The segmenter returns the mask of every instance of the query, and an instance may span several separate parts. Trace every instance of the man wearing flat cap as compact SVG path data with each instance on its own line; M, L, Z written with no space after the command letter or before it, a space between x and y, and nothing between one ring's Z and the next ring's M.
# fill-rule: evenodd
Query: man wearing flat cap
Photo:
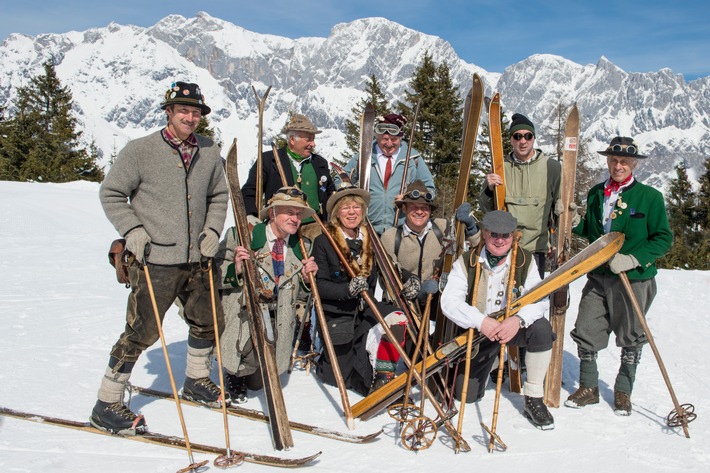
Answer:
M217 254L221 261L221 279L222 299L225 315L225 329L221 341L222 357L225 374L225 386L234 403L246 402L248 388L261 389L261 374L249 327L249 318L245 311L242 274L243 261L250 258L256 262L259 274L265 288L274 292L276 300L269 305L276 340L275 349L277 369L281 375L289 368L297 317L297 309L305 307L308 291L309 274L315 274L318 268L312 257L302 254L297 233L302 221L312 216L315 211L308 205L306 193L296 187L284 187L277 190L260 213L261 222L253 227L252 233L251 248L247 249L238 242L236 228L228 229Z
M468 380L464 379L464 372L460 370L455 380L454 395L459 400L465 383L467 383L467 402L476 402L484 396L488 376L503 343L516 346L527 347L527 378L523 387L524 399L523 415L536 427L542 430L554 429L554 419L543 402L545 377L551 356L553 336L551 325L544 316L549 307L549 299L545 298L538 302L524 306L517 314L500 322L490 315L499 312L512 302L508 297L509 292L516 298L524 294L541 281L536 262L531 253L523 248L518 248L513 262L512 248L517 242L519 222L509 212L496 210L487 213L481 221L483 245L466 252L455 262L441 297L441 307L445 316L463 329L474 328L486 337L478 352L471 360L471 372Z
M632 304L618 275L623 272L629 279L635 296L643 312L647 313L657 292L655 277L657 271L655 261L669 251L672 245L672 237L667 218L663 195L659 191L636 180L632 173L640 160L648 157L640 154L638 146L631 137L614 137L607 148L597 153L605 156L610 177L592 188L587 195L587 214L572 231L592 242L609 232L622 232L625 237L623 245L609 263L590 272L583 291L575 327L571 333L573 340L577 343L580 366L579 388L564 402L567 407L578 408L599 403L597 353L608 346L610 332L614 332L616 345L621 348L620 366L614 385L614 413L625 417L631 414L632 407L630 399L643 346L647 341L645 333L632 309Z
M403 222L403 215L399 222L395 223L395 200L401 198L401 187L405 161L409 144L402 140L407 119L402 115L392 113L376 117L374 126L375 140L373 144L369 190L372 199L368 208L368 217L379 236L386 230ZM417 180L422 181L430 194L435 197L435 187L432 175L426 163L417 150L411 149L405 182L405 187ZM359 156L353 156L343 169L352 177L352 182L356 184L359 180L358 169Z
M278 157L285 172L288 186L294 186L302 190L307 196L309 205L322 220L326 220L326 203L330 195L335 189L329 170L328 162L324 157L313 152L315 148L315 136L322 131L317 129L307 117L301 114L294 114L281 131L286 137L287 144L278 150ZM264 198L264 202L268 202L276 191L283 185L272 151L265 151L263 155L262 177ZM253 223L257 223L256 217L262 209L256 209L256 162L250 170L247 180L242 188L246 211ZM314 237L305 227L314 228L318 225L309 225L315 220L311 217L304 219L304 235L312 241Z
M125 248L133 256L129 269L131 291L128 302L125 330L113 347L90 420L98 428L114 433L133 434L146 431L145 419L131 411L123 402L123 395L132 370L140 354L158 340L159 334L150 293L146 280L150 274L160 319L177 298L184 308L185 319L189 326L185 380L182 394L185 398L212 406L220 406L223 401L220 390L209 378L215 336L208 276L201 263L215 256L226 216L228 193L219 147L210 139L194 133L202 116L211 113L197 84L177 81L166 91L161 107L167 115L167 126L145 137L130 141L121 151L101 186L100 199L107 217L126 241ZM217 306L218 325L223 329L223 311Z

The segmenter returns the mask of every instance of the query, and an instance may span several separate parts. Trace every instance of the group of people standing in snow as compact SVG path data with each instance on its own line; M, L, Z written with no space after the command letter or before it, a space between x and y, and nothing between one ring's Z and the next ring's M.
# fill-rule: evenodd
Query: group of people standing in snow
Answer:
M157 322L177 300L189 329L183 397L212 406L246 401L250 390L260 389L261 376L243 297L243 262L254 259L263 285L275 294L270 309L279 372L288 370L298 325L309 321L310 276L315 277L336 360L324 349L316 359L316 375L326 384L336 384L333 364L337 362L346 387L364 396L393 379L407 336L407 319L388 299L378 300L374 308L363 302L363 291L374 293L379 280L373 245L379 241L399 272L403 297L421 305L432 294L446 317L462 329L474 328L487 338L473 359L469 379L454 379L456 396L467 386L469 403L482 399L501 342L527 348L524 414L538 429L553 429L555 420L543 402L543 388L554 336L547 317L548 299L526 306L515 315L500 322L490 316L510 303L505 286L514 277L517 298L542 280L550 244L548 232L555 214L560 215L560 164L535 148L536 128L523 114L513 114L510 130L513 152L505 158L506 211L493 210L492 195L502 176L488 174L478 203L486 215L477 223L467 202L456 210L455 219L462 223L469 248L455 263L445 285L439 282L442 259L451 225L448 219L434 218L436 188L426 161L403 139L407 118L394 112L375 118L369 189L332 177L326 159L314 152L318 128L305 116L295 113L283 129L287 145L264 153L261 179L265 206L257 209L257 166L252 167L242 190L252 238L249 248L242 245L234 228L224 230L229 195L220 150L212 140L195 133L201 118L211 112L197 83L176 82L166 91L162 105L168 121L163 129L127 143L101 185L100 198L107 216L126 243L131 291L128 299L125 329L113 347L90 419L93 426L119 434L145 433L147 421L124 404L124 392L139 355L159 339ZM609 263L589 273L572 336L577 345L580 362L579 387L564 404L575 409L599 402L597 353L606 347L612 331L621 350L621 364L614 388L614 411L629 416L635 374L646 339L617 275L625 271L645 312L656 294L654 261L670 249L672 238L661 193L635 180L632 172L643 157L631 137L615 137L600 154L605 156L610 176L589 191L584 217L575 212L574 232L592 242L608 232L624 232L624 245ZM217 329L220 336L226 395L210 378ZM357 182L357 156L343 170ZM209 277L222 295L214 310ZM374 314L375 309L384 316L385 331ZM283 183L275 159L279 160L287 181ZM305 253L299 243L299 234L305 240Z

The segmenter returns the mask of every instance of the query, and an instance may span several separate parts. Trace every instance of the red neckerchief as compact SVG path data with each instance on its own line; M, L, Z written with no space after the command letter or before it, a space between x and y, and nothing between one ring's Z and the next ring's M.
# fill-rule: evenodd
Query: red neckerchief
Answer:
M604 185L604 194L607 198L613 193L618 192L619 189L630 182L632 178L632 174L630 174L624 181L619 183L610 177L609 179L609 183Z

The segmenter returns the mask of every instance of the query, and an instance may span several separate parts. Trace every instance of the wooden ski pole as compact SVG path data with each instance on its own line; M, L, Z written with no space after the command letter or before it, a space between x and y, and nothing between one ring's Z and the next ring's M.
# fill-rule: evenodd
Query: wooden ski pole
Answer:
M690 438L688 427L688 423L695 419L694 406L691 404L679 404L664 364L661 357L642 310L634 293L628 278L625 272L620 272L619 276L625 288L639 321L643 328L658 364L675 408L667 417L666 421L667 425L671 427L682 426L686 438Z
M473 343L474 329L469 327L467 334L467 342L465 359L464 380L461 396L458 418L457 431L460 436L462 434L462 430L464 417L465 407L467 400L471 361L472 347ZM475 253L476 261L476 270L470 305L475 307L477 303L478 290L480 278L481 268L479 258L483 245L482 240ZM455 444L455 453L459 453L459 445Z
M406 189L409 164L411 153L413 146L416 124L418 118L421 101L421 97L417 101L411 125L407 150L403 168L403 172L399 194L403 195ZM397 228L399 219L400 209L398 205L395 210L395 214L393 226Z
M187 467L179 471L178 473L197 470L208 463L208 459L199 463L195 463L181 406L168 354L164 333L162 329L162 323L158 309L154 291L147 263L143 262L143 267L145 274L147 286L153 309L156 321L156 325L158 330L168 374L171 385L173 397L175 402L185 442L186 449L190 463Z
M502 385L505 353L506 343L501 343L499 354L499 364L497 376L493 416L490 429L481 423L482 427L491 435L487 451L492 452L495 446L497 440L503 450L507 450L507 447L496 432L499 410L500 398ZM512 305L512 297L515 280L515 274L517 254L520 239L522 235L521 231L516 231L511 252L511 258L510 271L506 297L506 305L504 321L510 317L510 309Z
M215 458L213 463L216 467L225 468L236 466L244 462L244 454L231 451L225 387L221 351L219 329L218 321L217 317L215 291L214 285L213 258L208 259L208 273L210 289L210 296L214 330L215 336L215 348L217 355L217 360L219 376L221 397L222 401L221 404L224 426L226 453Z
M322 304L315 278L312 273L308 273L308 277L310 286L313 296L314 305L316 309L316 315L321 328L321 333L323 337L323 341L331 361L333 372L340 395L346 423L349 430L354 430L354 420L347 392L329 331ZM272 146L278 171L284 186L288 183L285 172L278 157L276 145L272 143ZM298 236L300 248L305 258L309 256L299 228ZM317 214L313 214L316 221L320 221Z

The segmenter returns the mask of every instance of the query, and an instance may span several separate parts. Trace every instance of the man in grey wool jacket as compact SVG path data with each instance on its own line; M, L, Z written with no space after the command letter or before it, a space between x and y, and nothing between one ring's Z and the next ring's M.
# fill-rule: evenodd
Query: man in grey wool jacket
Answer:
M220 406L223 401L220 390L209 378L211 358L215 341L209 278L203 261L216 255L226 215L228 192L219 148L212 140L194 133L202 116L210 113L198 84L175 81L166 93L161 108L165 110L168 123L163 129L128 143L108 173L100 189L100 199L107 217L126 241L126 250L133 255L129 269L131 292L128 299L125 329L111 350L108 366L102 380L97 401L90 418L91 424L100 429L119 434L132 435L147 431L145 419L131 411L123 402L123 394L134 366L140 354L158 340L159 333L146 279L150 275L160 320L177 298L182 304L189 330L183 397L212 406ZM219 331L225 326L221 304L216 304Z

